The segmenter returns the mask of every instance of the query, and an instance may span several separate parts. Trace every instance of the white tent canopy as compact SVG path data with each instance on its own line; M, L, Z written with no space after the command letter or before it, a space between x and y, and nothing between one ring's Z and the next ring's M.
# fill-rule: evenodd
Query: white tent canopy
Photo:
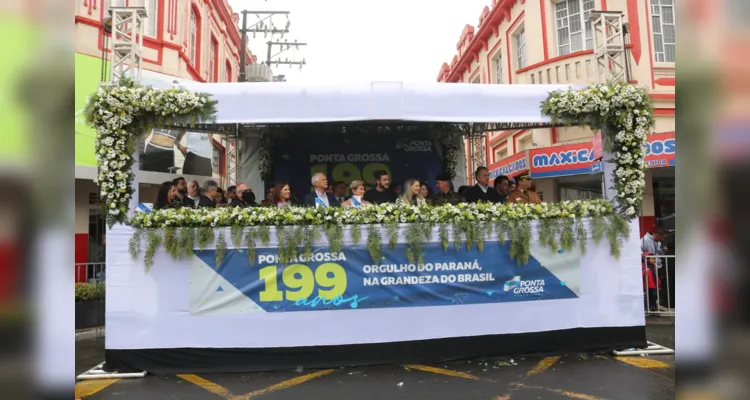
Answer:
M250 83L209 83L183 82L179 84L190 91L209 93L218 103L216 123L221 124L247 123L264 124L329 122L338 121L395 120L464 123L549 123L551 119L541 114L540 104L547 99L551 91L569 89L568 85L486 85L447 83L372 82L357 84L338 84Z

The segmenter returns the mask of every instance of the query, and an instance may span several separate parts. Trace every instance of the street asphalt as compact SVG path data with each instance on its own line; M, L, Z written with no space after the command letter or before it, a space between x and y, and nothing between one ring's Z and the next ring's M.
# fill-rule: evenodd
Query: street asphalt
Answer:
M361 400L404 399L479 399L496 400L519 399L644 399L653 400L675 398L674 355L623 357L608 355L566 354L558 357L491 358L427 365L389 365L370 367L357 367L312 371L286 371L246 374L218 374L151 376L145 378L98 381L79 381L76 386L76 398L95 399L142 400L171 399L219 399L246 400L258 398L273 400L312 399L352 399ZM76 369L79 374L103 361L103 339L89 339L76 342ZM667 320L658 320L647 326L648 340L674 349L674 325Z

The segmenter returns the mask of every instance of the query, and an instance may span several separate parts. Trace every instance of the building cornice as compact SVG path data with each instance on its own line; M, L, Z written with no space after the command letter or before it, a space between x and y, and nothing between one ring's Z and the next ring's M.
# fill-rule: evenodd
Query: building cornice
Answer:
M499 35L499 26L503 19L510 20L510 9L518 2L526 2L522 0L493 0L493 5L491 9L483 8L480 18L480 23L479 28L473 36L458 60L448 67L447 74L443 72L447 64L443 64L439 78L444 77L443 82L455 82L459 81L465 71L470 69L472 62L478 61L480 51L487 48L490 37ZM468 29L464 28L464 33ZM464 34L460 37L464 39Z

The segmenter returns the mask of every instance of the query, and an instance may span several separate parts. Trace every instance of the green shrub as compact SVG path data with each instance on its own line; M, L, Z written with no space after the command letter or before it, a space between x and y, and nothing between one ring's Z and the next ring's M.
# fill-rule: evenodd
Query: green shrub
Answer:
M75 302L79 302L95 300L103 299L105 294L105 284L103 283L92 284L86 283L75 283Z

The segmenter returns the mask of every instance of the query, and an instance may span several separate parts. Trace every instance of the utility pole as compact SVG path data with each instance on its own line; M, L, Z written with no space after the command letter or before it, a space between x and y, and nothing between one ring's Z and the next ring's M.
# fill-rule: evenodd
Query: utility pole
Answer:
M273 35L279 35L283 38L285 34L289 33L289 28L291 24L289 19L290 11L241 11L242 17L242 25L240 30L242 41L242 48L240 52L240 65L239 82L247 82L247 70L246 53L248 39L247 35L251 33L255 37L259 34L263 34L266 38L271 34L271 40L267 42L267 57L264 63L269 67L273 64L280 65L298 65L301 67L306 64L306 60L298 61L286 59L273 61L273 58L287 50L293 48L297 51L301 45L305 47L306 43L290 42L286 41L282 42L273 40ZM274 16L285 16L286 22L283 27L277 26L274 21ZM254 15L258 20L249 26L248 15ZM282 49L273 55L273 46L280 46Z
M247 38L246 34L247 20L247 14L243 12L242 15L242 29L240 30L241 36L240 62L240 69L238 79L239 82L246 82L246 60Z
M274 62L273 59L282 53L294 47L297 51L301 45L306 47L307 43L298 43L295 39L295 41L291 43L285 40L284 42L277 42L271 41L267 42L267 57L265 62L269 67L274 63L277 67L280 65L299 65L300 68L306 64L304 57L301 61L296 61L290 60L286 57L283 61L278 59ZM273 46L280 46L281 50L273 55Z

